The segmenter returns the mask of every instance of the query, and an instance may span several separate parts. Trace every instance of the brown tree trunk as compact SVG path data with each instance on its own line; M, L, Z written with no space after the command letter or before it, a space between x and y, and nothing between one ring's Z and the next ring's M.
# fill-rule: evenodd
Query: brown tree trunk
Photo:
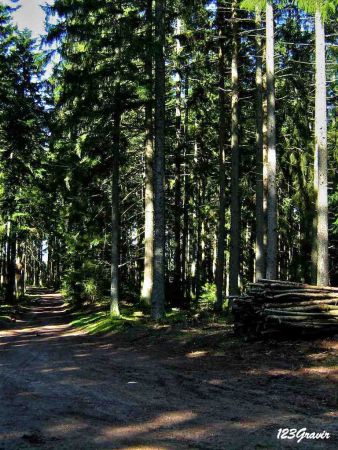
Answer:
M152 315L153 319L158 320L164 316L165 312L165 194L164 190L165 174L165 58L164 54L165 42L165 15L166 9L165 0L156 0L155 15L155 143L154 166L154 218L155 222L154 239L154 279L152 305Z
M182 194L181 183L181 166L182 138L182 86L180 62L179 60L181 52L180 38L182 22L180 18L177 18L176 31L176 47L175 51L176 63L176 74L175 97L175 119L176 137L175 160L175 191L174 238L174 274L173 279L175 304L180 305L182 301L181 278L182 280L181 249L181 214L182 210L181 199Z
M268 200L267 223L267 258L266 277L269 279L276 279L277 273L277 201L276 178L276 130L275 107L275 87L274 64L274 22L273 7L269 0L266 6L266 60L267 82L267 111L268 159Z
M255 21L256 27L256 173L256 230L255 253L255 280L265 278L265 257L264 234L264 216L263 193L263 102L262 85L263 81L262 72L262 38L261 15L259 8L257 8L256 11Z
M120 136L121 116L120 105L119 92L116 93L116 105L114 115L113 153L111 187L112 185L111 206L111 223L112 227L111 234L111 278L110 301L110 314L113 316L119 316L119 273L120 251L120 222L119 199L119 169L120 147Z
M219 0L217 4L219 47L219 135L219 199L218 222L217 252L215 278L216 290L216 302L215 307L216 311L221 312L223 308L224 277L225 265L225 239L226 235L225 224L225 213L226 209L225 190L226 184L225 161L225 146L226 134L225 129L226 127L225 94L225 18L224 3Z
M191 185L190 172L191 168L189 164L188 156L189 148L188 128L189 122L188 97L189 93L189 81L187 76L185 82L185 96L184 141L184 184L183 217L182 247L182 271L183 293L185 301L189 301L190 291L188 280L189 245L189 213L190 207Z
M16 238L15 233L13 229L13 224L9 221L7 224L7 258L6 256L7 261L6 278L6 301L10 304L14 304L16 299L16 294L15 290L16 286Z
M316 154L315 161L318 165L316 170L317 174L317 271L317 285L329 285L329 264L328 241L328 189L327 184L328 180L327 173L327 161L328 157L327 150L327 116L326 93L325 48L325 34L323 21L321 16L321 12L317 10L315 16L316 52L316 86L315 109L315 138Z
M231 203L230 256L229 279L229 291L230 295L237 295L239 292L240 254L240 210L239 187L239 168L240 164L239 145L239 90L238 67L238 21L237 14L238 2L235 0L232 3L232 18L231 22L232 30L232 60L231 81L232 85L231 102Z
M151 305L153 290L153 273L154 251L154 202L153 179L154 146L153 137L153 109L152 105L153 85L153 77L152 73L153 67L152 53L147 51L145 62L145 73L147 80L148 96L145 108L145 129L146 133L145 150L145 228L144 243L145 247L144 260L144 271L141 298L144 303L149 306ZM152 27L153 21L152 4L153 0L147 0L147 8L146 12L147 26L147 34L149 42L152 40Z

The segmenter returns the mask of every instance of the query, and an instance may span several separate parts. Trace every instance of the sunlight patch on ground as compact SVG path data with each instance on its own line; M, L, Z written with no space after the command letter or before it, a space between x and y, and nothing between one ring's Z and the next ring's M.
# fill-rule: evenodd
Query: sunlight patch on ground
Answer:
M69 372L78 371L79 369L79 367L66 367L62 368L56 368L58 369L53 368L45 369L41 369L41 373L54 373L55 371L62 372Z
M180 411L178 412L173 412L162 414L156 418L150 421L140 423L121 427L113 428L109 427L104 430L105 436L111 438L122 438L127 436L129 437L134 436L138 434L148 432L155 431L162 427L166 427L185 423L196 418L198 416L191 411Z
M205 351L193 351L191 352L186 354L186 357L191 358L198 358L202 357L207 356L209 352Z
M86 428L88 426L87 425L80 421L76 422L73 418L71 423L68 418L68 420L61 423L55 424L50 426L46 428L46 431L51 434L56 435L60 433L62 437L66 431L68 433L73 432L77 432L82 430Z
M284 414L278 417L273 415L268 417L266 415L262 415L262 416L253 420L253 419L244 418L233 422L231 426L237 429L242 430L258 430L262 428L266 427L270 425L274 425L277 423L281 424L286 423L295 423L299 418L299 416L295 414Z
M75 313L75 319L71 322L71 326L79 329L89 334L104 334L109 332L120 331L124 329L124 327L129 326L137 325L140 320L141 320L142 316L136 315L136 316L132 313L129 315L125 315L123 314L119 317L111 317L108 313L103 311L98 312L80 313Z
M140 445L135 446L134 445L130 446L125 446L121 447L121 450L171 450L170 447L166 446L160 446L144 445L138 446Z

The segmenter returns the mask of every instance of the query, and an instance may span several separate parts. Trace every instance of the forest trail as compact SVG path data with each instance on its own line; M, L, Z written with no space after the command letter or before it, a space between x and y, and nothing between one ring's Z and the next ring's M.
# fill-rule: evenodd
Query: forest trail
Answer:
M258 349L251 344L252 358L246 358L246 343L243 348L245 359L239 350L229 350L229 354L203 358L203 352L183 352L162 340L153 346L148 341L115 339L113 335L99 338L90 336L69 327L69 317L60 295L42 292L41 297L34 301L22 320L18 321L14 329L0 332L0 450L36 449L188 449L229 449L288 448L285 441L281 444L275 439L279 427L305 427L314 431L326 430L332 433L330 441L311 442L311 448L337 448L337 398L334 399L334 373L329 370L323 376L288 374L288 367L296 368L291 356L283 362L284 371L276 365L275 356L282 359L285 348L273 350L263 359L253 353ZM309 448L307 441L299 448ZM302 361L298 370L305 369Z

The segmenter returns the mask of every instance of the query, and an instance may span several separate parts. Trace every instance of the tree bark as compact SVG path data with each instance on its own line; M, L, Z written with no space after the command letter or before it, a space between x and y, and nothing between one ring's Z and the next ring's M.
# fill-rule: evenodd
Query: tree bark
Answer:
M185 83L185 101L184 124L184 189L183 212L183 222L182 245L182 271L183 293L185 298L185 302L189 304L190 296L190 292L188 280L189 252L189 213L190 207L191 185L190 174L191 168L189 164L188 154L189 146L189 138L188 134L189 118L188 102L189 90L189 80L186 74Z
M238 67L238 21L237 14L238 2L235 0L232 3L232 19L231 23L232 29L232 59L231 80L232 84L231 105L231 202L230 255L229 282L229 291L230 295L237 295L239 292L240 254L240 210L239 187L239 168L240 164L239 145L239 90Z
M121 115L119 93L116 93L116 102L114 116L113 155L112 168L112 178L111 182L112 186L111 205L111 218L112 222L111 243L111 274L110 305L110 312L111 316L119 316L119 283L120 237L120 222L119 199L119 168L120 146L120 135Z
M267 246L267 222L268 200L268 124L267 94L267 76L266 71L263 70L262 87L263 87L262 91L263 99L262 97L263 107L263 239L264 253L265 267L264 271L266 277L266 268ZM263 61L267 60L266 59L266 43L267 42L263 41Z
M154 250L154 203L153 180L154 147L153 138L153 118L152 97L153 91L152 87L153 83L153 64L151 52L146 52L145 63L145 73L148 85L148 98L145 107L145 127L146 131L145 150L145 233L144 240L145 244L144 263L144 272L141 297L143 303L149 306L151 305L153 290L153 272ZM152 36L152 25L153 21L152 6L153 0L147 0L147 8L146 12L147 18L147 32L148 42L151 42Z
M273 8L272 4L268 1L266 7L266 60L267 82L267 106L268 122L267 126L268 138L268 200L267 223L267 262L266 275L268 279L275 279L277 274L277 202L276 179L276 130L275 107L275 87L274 64L274 21Z
M7 252L6 289L6 301L10 304L14 304L16 299L16 290L15 292L16 284L16 239L15 232L13 229L13 225L9 220L7 223Z
M328 204L327 171L327 116L326 93L325 53L325 37L324 26L320 11L317 10L315 16L316 52L316 83L315 106L315 164L318 164L318 168L314 168L317 173L317 225L317 285L329 285L329 266L328 243Z
M164 53L165 43L165 14L166 8L164 0L157 0L155 10L155 144L154 167L154 218L155 222L154 239L154 279L152 305L152 315L153 319L158 320L164 316L165 310L165 195L164 191L165 173L165 57Z
M182 301L182 296L181 281L182 277L181 252L181 216L182 210L181 197L182 193L181 184L181 165L182 137L182 83L180 69L180 61L179 61L181 50L179 36L181 32L182 23L180 18L177 18L176 28L175 32L176 36L176 46L175 51L176 63L175 61L176 69L175 100L175 119L176 137L175 160L175 204L174 227L174 274L173 279L175 303L178 307Z
M225 190L226 181L225 164L225 141L226 137L225 130L226 126L225 109L225 29L225 14L223 2L219 0L217 3L219 46L219 200L218 223L217 248L215 279L216 289L216 302L215 307L216 311L221 312L223 308L224 275L225 261L225 238L226 234L225 225L225 213L226 209Z
M264 217L263 194L263 98L262 89L263 85L262 72L262 39L261 16L260 10L257 7L255 19L256 29L256 173L256 230L255 253L255 279L257 280L265 277L265 256L264 233Z

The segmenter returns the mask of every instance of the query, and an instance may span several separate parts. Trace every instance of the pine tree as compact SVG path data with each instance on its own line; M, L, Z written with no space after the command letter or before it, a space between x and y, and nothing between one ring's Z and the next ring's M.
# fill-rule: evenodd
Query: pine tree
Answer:
M327 95L326 86L325 35L324 22L330 12L335 12L337 4L336 0L298 0L299 6L315 16L315 24L316 82L315 105L315 145L314 168L314 189L316 197L316 246L314 255L316 270L316 281L318 285L329 285L329 280L328 224L328 177L327 173L328 167L327 138L327 104L326 97Z
M256 37L255 36L256 44L256 170L257 174L256 185L256 233L255 256L255 279L257 280L265 278L265 251L266 253L264 242L265 227L263 201L264 192L263 191L263 92L262 53L263 49L262 42L261 15L261 11L256 7L255 15Z
M154 250L154 201L153 178L154 149L153 128L153 57L152 52L145 48L144 65L145 74L147 85L147 98L145 108L145 195L145 231L144 240L145 244L144 257L144 271L142 288L141 299L147 306L151 306L153 291L153 272ZM147 43L152 42L153 36L152 27L153 29L153 0L147 0L146 11L146 31Z
M231 76L231 167L231 223L230 234L229 291L230 295L237 295L239 291L240 256L241 216L240 206L239 175L240 164L239 143L239 90L238 61L239 48L238 37L238 18L237 14L238 2L233 0L232 5L231 19L232 35L232 53Z
M154 166L154 222L155 226L154 237L154 277L152 307L152 316L156 321L164 317L165 299L165 202L164 191L165 169L165 121L166 117L165 112L165 58L164 54L165 40L165 22L166 6L165 1L156 0L155 13L155 143Z
M267 83L267 125L268 147L268 199L267 222L267 260L266 277L269 279L276 279L277 273L277 200L276 177L276 130L275 107L275 97L274 52L274 16L272 3L267 0L266 7L266 61Z
M10 18L10 9L1 7L0 14L1 37L0 41L1 103L0 125L1 171L1 202L2 206L1 217L4 224L2 266L3 280L6 290L6 299L8 303L14 303L19 294L23 294L25 288L22 282L22 277L18 280L18 269L23 267L25 257L22 240L32 226L34 219L38 221L40 217L31 217L30 212L32 202L40 203L34 192L41 182L43 174L41 164L44 159L46 116L43 110L41 94L42 89L41 78L41 55L37 51L34 43L28 31L19 32L12 24Z
M217 311L222 311L223 305L224 277L225 267L225 224L226 202L226 178L225 155L226 133L226 117L225 104L226 100L225 91L225 30L225 7L224 2L218 1L217 5L218 9L217 14L218 18L219 50L219 217L218 222L217 245L216 270L215 276L216 290L216 303L215 307Z
M326 99L325 46L325 34L322 13L318 7L315 13L315 31L316 53L316 83L315 128L315 178L317 185L315 189L317 193L317 281L317 285L329 285L329 266L328 243L328 198L327 171L328 167L327 140L327 110Z
M265 47L266 63L266 86L267 108L267 159L266 163L267 181L267 233L266 256L266 277L274 280L277 276L277 206L276 165L277 161L276 156L276 126L275 103L275 97L274 40L274 16L273 5L270 0L257 2L253 2L250 0L245 0L240 4L245 8L258 12L265 7L266 19ZM258 236L261 250L264 242L262 235L263 224L260 223ZM256 198L257 206L261 212L260 197L260 188L258 194L258 198ZM263 179L265 168L263 167ZM263 165L264 167L264 157L263 159ZM264 190L262 195L264 196Z

